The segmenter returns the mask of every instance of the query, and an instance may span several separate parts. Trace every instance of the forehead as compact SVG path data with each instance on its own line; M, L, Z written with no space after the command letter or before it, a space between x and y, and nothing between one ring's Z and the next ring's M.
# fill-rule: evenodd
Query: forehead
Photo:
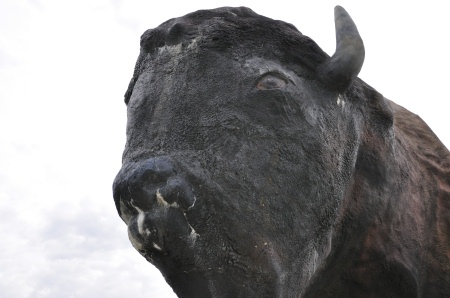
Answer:
M275 60L285 64L298 65L305 69L313 70L328 57L312 40L302 34L292 25L284 22L271 19L257 14L248 8L242 7L235 8L229 7L218 8L218 9L197 11L178 18L168 20L156 28L148 30L141 36L141 50L134 73L124 100L128 101L133 86L141 72L158 57L163 48L176 48L177 55L181 55L183 51L188 52L194 48L199 51L210 50L223 53L234 60L248 60L252 55L269 60Z
M226 44L234 41L235 38L242 38L242 35L257 34L251 38L247 35L248 42L252 43L253 40L272 35L277 33L273 31L289 30L298 32L292 25L279 21L275 21L257 14L247 8L232 8L226 7L212 10L202 10L191 13L181 17L172 19L165 22L156 28L148 30L141 36L141 46L145 51L150 52L156 48L166 45L168 46L181 43L185 44L198 37L202 37L207 40L213 45ZM231 39L230 36L236 37Z
M156 49L165 46L171 46L179 44L186 46L194 41L200 42L202 47L214 49L220 51L235 50L240 48L249 49L263 53L270 53L271 55L296 56L300 53L307 56L309 60L316 63L322 52L318 46L307 37L303 35L291 24L261 16L246 7L231 8L230 6L211 10L201 10L167 21L156 28L148 30L141 36L141 47L144 52L151 53Z

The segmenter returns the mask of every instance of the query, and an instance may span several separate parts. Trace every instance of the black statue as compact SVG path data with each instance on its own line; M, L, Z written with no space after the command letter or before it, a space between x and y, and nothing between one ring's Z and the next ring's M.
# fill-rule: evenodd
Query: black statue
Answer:
M335 10L337 50L331 58L311 39L301 34L293 25L261 16L246 8L222 8L198 11L166 22L142 35L140 54L125 99L128 111L127 141L123 156L123 165L114 182L114 199L119 214L128 226L129 237L134 247L150 262L158 268L179 297L450 297L450 153L420 118L387 99L357 77L364 61L364 46L354 23L345 10L338 6Z

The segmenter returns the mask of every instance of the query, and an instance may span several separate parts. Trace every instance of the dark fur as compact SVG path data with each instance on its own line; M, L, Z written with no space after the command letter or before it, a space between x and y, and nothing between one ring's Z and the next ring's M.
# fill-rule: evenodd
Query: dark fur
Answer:
M127 142L123 157L123 166L114 183L114 196L118 212L128 225L130 238L138 251L161 271L179 297L416 297L439 298L450 297L450 153L420 118L387 99L360 79L355 79L347 89L338 91L319 78L317 69L329 58L313 41L296 30L292 25L260 16L246 8L220 8L209 11L199 11L164 23L156 29L146 31L141 38L141 51L125 99L128 106ZM284 79L286 86L262 91L257 84L267 75Z
M293 25L280 21L275 21L257 14L245 7L239 8L221 8L210 10L200 10L179 18L172 19L162 24L157 28L147 30L141 37L141 51L136 64L133 77L125 94L125 102L127 103L139 74L143 71L146 58L154 53L157 48L182 43L185 47L197 36L204 35L205 39L201 41L203 46L222 51L232 50L237 57L242 59L248 48L254 49L255 54L271 57L275 56L286 63L299 63L306 67L313 69L329 57L315 42L308 37L301 34ZM235 48L240 46L245 48L241 50ZM256 40L254 36L260 37Z

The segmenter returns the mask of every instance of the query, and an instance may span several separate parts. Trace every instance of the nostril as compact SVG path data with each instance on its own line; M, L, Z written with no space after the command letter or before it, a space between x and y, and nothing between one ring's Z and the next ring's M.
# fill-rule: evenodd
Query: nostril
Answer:
M187 182L187 181L179 177L171 177L169 179L164 187L160 189L160 193L164 200L169 204L177 203L183 210L187 210L192 207L195 203L195 197L191 187Z
M163 157L154 157L141 161L124 164L122 168L117 175L113 185L113 194L117 209L120 216L125 210L120 210L128 207L134 209L130 204L130 201L138 207L144 210L148 210L154 203L156 197L155 195L158 189L165 186L170 177L176 175L171 162L167 159Z

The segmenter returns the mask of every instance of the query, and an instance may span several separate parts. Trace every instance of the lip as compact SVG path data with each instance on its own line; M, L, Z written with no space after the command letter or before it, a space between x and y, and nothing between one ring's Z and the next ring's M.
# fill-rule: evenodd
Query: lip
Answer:
M186 211L183 210L177 205L162 204L149 210L143 210L133 204L133 201L130 201L131 208L128 206L124 206L123 219L127 223L129 236L134 247L138 250L155 250L160 252L168 250L172 251L179 251L184 247L193 247L196 241L199 236L190 224L186 215Z
M152 251L162 252L164 249L164 243L162 238L154 226L153 227L149 225L145 221L146 212L139 212L139 214L131 217L129 223L128 228L128 232L129 238L134 248L140 252L154 252Z

